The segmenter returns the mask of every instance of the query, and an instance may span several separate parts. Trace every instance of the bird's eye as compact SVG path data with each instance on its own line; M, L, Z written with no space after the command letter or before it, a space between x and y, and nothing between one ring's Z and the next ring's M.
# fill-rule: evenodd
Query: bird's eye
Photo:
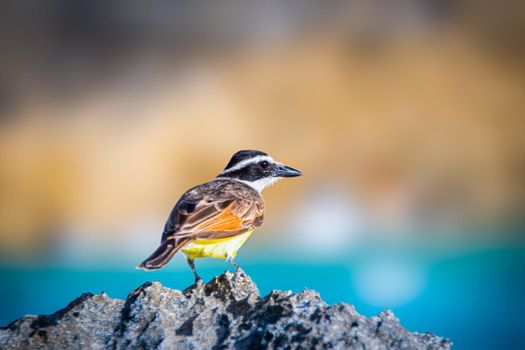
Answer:
M269 162L267 161L261 161L259 164L260 167L264 169L268 168L269 164Z

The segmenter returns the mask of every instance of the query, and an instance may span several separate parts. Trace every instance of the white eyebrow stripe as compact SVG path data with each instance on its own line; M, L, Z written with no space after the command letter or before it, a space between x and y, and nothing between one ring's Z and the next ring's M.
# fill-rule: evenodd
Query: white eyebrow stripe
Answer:
M275 163L275 161L269 156L257 156L252 158L244 160L238 163L234 166L228 169L225 170L220 174L224 174L232 172L240 169L244 167L249 164L254 163L265 160L269 162Z

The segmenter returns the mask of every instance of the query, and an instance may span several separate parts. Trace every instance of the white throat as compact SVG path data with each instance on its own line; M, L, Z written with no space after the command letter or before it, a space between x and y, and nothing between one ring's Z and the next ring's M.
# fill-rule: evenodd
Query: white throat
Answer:
M272 177L270 178L265 178L259 179L255 181L249 181L237 179L234 179L234 180L242 182L249 186L253 188L258 192L260 193L266 188L271 186L280 180L280 178Z

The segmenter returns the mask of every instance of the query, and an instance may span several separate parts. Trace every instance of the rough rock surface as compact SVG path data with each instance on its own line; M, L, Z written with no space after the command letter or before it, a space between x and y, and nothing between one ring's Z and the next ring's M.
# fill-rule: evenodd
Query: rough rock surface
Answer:
M111 299L104 293L96 295L84 294L56 313L44 316L25 316L0 330L0 349L245 349L450 349L450 341L428 333L422 334L412 333L403 328L391 311L384 311L377 317L366 318L357 313L352 305L342 303L330 306L323 302L315 291L308 290L295 294L290 292L274 291L262 299L255 284L245 275L227 272L207 283L195 285L183 291L169 289L157 282L146 283L130 293L126 300Z

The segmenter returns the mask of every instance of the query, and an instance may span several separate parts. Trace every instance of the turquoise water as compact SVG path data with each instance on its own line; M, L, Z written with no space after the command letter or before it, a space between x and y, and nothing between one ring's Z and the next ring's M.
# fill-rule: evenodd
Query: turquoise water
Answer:
M240 256L238 261L257 284L263 296L273 289L291 290L297 292L307 288L317 290L327 303L347 302L354 304L359 313L369 316L376 315L382 308L389 307L409 330L421 332L431 332L452 339L455 349L524 349L525 313L525 247L481 250L473 253L443 256L435 255L428 259L429 252L421 251L409 260L412 264L424 264L424 282L417 284L411 294L400 302L390 298L387 289L385 305L378 305L377 299L371 301L358 283L362 256L347 258L341 257L328 261L303 261L276 255L269 257L261 256L259 252L249 259ZM4 325L25 314L45 314L53 312L84 292L98 293L105 290L113 298L125 298L128 292L147 281L158 280L168 287L182 289L192 283L192 276L180 258L170 265L169 269L148 273L125 267L105 268L66 268L50 265L43 267L23 268L4 263L0 267L1 286L0 291L0 324ZM209 261L199 263L198 270L206 281L230 268L224 261ZM393 285L392 294L398 293ZM383 279L388 280L388 270Z

